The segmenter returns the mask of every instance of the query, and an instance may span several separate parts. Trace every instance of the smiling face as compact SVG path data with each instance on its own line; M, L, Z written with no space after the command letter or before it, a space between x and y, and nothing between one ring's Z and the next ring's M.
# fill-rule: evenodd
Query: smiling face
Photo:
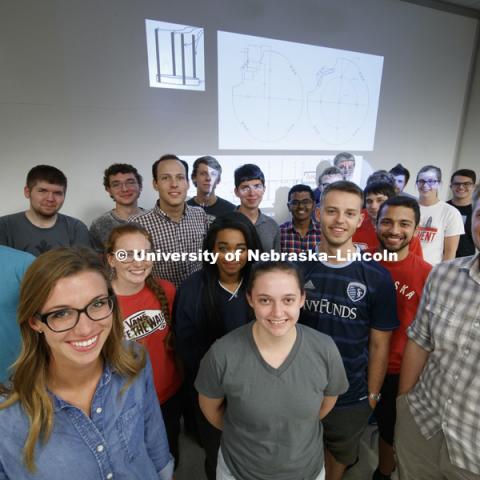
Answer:
M115 269L116 276L113 282L114 287L121 285L123 290L132 291L140 291L145 284L145 280L152 271L153 263L150 261L141 261L123 262L117 259L115 254L109 254L108 259L109 265ZM115 241L114 251L122 250L129 251L134 251L151 250L151 245L148 239L140 232L121 234Z
M435 171L433 170L428 170L423 172L418 175L416 183L419 194L419 202L431 202L437 199L438 195L438 191L440 184L439 180Z
M56 215L63 205L65 198L65 187L60 185L54 184L44 181L39 181L31 188L25 185L24 192L25 197L30 200L30 209L36 214L41 217L50 218Z
M281 337L293 332L299 317L300 310L303 306L305 299L305 295L301 293L300 287L296 276L292 273L275 270L257 274L253 286L251 293L246 296L249 304L254 310L256 321L259 331L268 336Z
M399 255L399 259L405 258L408 254L409 245L415 233L416 228L415 221L415 212L410 208L402 206L387 206L382 209L377 225L377 236L379 241L383 248L390 252L395 252Z
M29 323L32 328L42 333L50 351L50 367L56 370L72 370L94 366L101 361L100 353L112 327L113 313L103 320L93 321L82 313L76 326L72 329L65 332L57 333L52 331L42 322L36 318L32 318ZM107 285L102 275L94 271L86 271L61 279L56 283L43 307L39 313L43 314L70 308L82 309L92 302L109 295Z
M114 175L109 175L109 186L106 190L118 205L127 206L135 205L139 197L141 191L137 179L133 173L119 173Z
M451 184L451 188L454 200L461 201L471 202L472 197L473 189L475 185L472 178L465 176L459 175L455 175L452 180Z
M300 192L293 192L290 196L288 207L291 214L294 222L300 222L310 220L314 207L314 202L311 197L309 191L304 191Z
M350 243L351 239L357 228L361 225L362 219L361 212L362 202L359 196L353 193L336 190L332 190L324 196L321 203L320 210L320 223L322 234L322 243L328 247L339 248Z
M217 267L219 271L219 276L220 280L225 282L232 281L238 281L241 276L241 271L247 263L247 243L244 235L241 231L236 229L226 228L218 232L216 236L213 252L219 254L219 257L217 261ZM235 254L236 250L242 253L232 261L226 260L225 255L230 252Z
M159 198L160 208L166 212L180 207L184 205L189 185L184 165L179 161L174 159L160 161L157 166L157 178L153 182L153 188L159 192Z

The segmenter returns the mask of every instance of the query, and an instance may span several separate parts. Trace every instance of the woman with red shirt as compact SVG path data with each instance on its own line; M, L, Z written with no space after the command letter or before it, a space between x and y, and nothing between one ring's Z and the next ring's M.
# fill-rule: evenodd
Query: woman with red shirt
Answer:
M153 370L154 384L161 407L171 452L175 459L175 464L178 465L178 438L180 430L181 401L179 397L182 378L176 366L172 344L172 332L171 328L172 308L175 295L175 286L164 279L153 279L152 272L153 261L137 260L141 254L151 252L152 242L150 235L143 227L133 224L125 224L112 230L107 243L107 259L113 273L112 285L120 307L124 329L124 337L128 340L134 340L144 345L149 353Z

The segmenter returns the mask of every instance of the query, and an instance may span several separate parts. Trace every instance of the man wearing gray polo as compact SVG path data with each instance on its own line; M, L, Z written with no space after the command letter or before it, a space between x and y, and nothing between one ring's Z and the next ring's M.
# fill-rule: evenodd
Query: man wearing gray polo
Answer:
M403 359L397 403L397 417L395 442L400 480L467 480L480 479L480 416L478 412L480 397L480 253L472 256L441 263L435 266L427 281L416 317L408 332L409 339ZM480 187L477 187L472 197L472 235L476 248L480 249Z

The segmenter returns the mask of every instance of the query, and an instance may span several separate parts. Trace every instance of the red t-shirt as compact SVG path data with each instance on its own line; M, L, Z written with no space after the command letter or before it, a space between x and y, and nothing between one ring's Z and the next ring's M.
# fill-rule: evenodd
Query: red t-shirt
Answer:
M432 266L417 255L409 251L409 255L403 260L395 262L390 262L380 261L379 263L387 269L391 274L396 289L397 309L397 314L400 321L400 327L393 332L391 341L388 368L387 372L391 374L395 374L399 373L404 350L408 339L406 334L406 330L414 320L421 297L424 285L431 270Z
M374 252L378 250L380 246L377 236L375 227L367 213L366 209L363 209L364 219L360 226L353 235L352 240L361 250L367 250ZM412 239L409 246L409 251L423 258L423 252L419 238L415 235Z
M155 388L161 405L177 392L182 382L182 378L176 367L173 351L166 349L165 340L169 332L169 327L166 322L159 302L152 291L145 285L141 291L133 295L117 295L124 325L124 337L128 340L134 340L144 345L148 351L152 365ZM175 286L166 280L156 279L165 292L168 303L170 315L172 314L172 308L175 295Z

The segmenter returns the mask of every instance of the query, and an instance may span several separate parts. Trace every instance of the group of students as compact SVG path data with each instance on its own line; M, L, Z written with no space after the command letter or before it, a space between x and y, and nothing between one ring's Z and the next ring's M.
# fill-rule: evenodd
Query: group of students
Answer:
M22 339L21 352L12 368L11 382L1 387L0 422L0 479L46 478L171 478L179 459L178 438L182 412L191 407L200 441L206 453L205 468L208 479L266 480L337 479L357 460L360 438L374 410L380 427L380 463L373 479L387 479L395 468L393 453L395 410L403 351L431 266L409 250L422 214L416 201L404 195L384 199L370 218L374 222L379 249L398 253L397 262L340 261L292 263L271 261L252 263L247 252L265 249L254 222L240 212L225 213L212 220L201 243L202 250L219 254L216 264L204 261L201 269L188 275L176 292L174 284L154 274L154 262L136 259L133 252L156 250L154 232L135 222L120 224L111 229L104 243L104 258L86 248L55 248L39 256L25 272L18 303L18 318ZM323 187L318 208L321 237L316 250L334 256L356 251L353 236L362 223L363 191L350 181L340 180ZM407 468L409 454L398 459L402 480L417 478ZM243 187L248 198L255 196L260 179L249 179ZM416 183L429 192L436 183L421 171ZM471 476L444 476L450 478L478 478ZM232 261L228 254L239 252Z
M172 478L174 461L170 453L178 454L178 422L181 403L177 395L181 381L169 342L171 335L171 309L175 288L168 282L152 279L150 262L121 262L115 259L117 249L150 250L149 234L141 227L129 225L115 228L109 238L107 258L114 277L106 269L97 255L88 249L58 248L38 256L26 273L21 287L18 317L23 341L21 353L14 365L10 384L3 387L3 401L0 405L0 472L3 478L90 478ZM325 416L348 385L340 356L331 338L296 325L305 297L300 271L290 264L269 262L247 265L246 254L235 265L220 258L215 271L190 280L217 307L208 309L208 303L181 298L189 293L180 289L178 325L186 334L178 336L179 350L186 349L186 379L199 370L196 381L202 411L213 426L223 431L217 478L323 478L322 428L318 418ZM236 213L212 226L209 240L215 252L243 250L259 245L256 232ZM234 336L226 336L199 362L215 340L235 328ZM242 300L229 305L227 300L238 295ZM252 307L255 320L251 324L248 306ZM229 291L233 283L239 283L237 293ZM144 318L130 313L142 309ZM143 343L149 355L137 346ZM153 335L146 332L158 325ZM126 342L121 337L138 340ZM315 358L315 368L308 363Z

